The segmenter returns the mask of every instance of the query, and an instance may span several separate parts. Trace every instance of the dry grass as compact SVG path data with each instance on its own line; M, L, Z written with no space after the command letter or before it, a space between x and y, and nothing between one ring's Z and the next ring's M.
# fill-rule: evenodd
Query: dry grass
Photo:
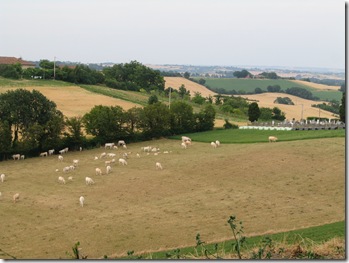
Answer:
M293 118L300 120L302 116L302 108L301 104L303 104L303 118L312 117L319 117L319 108L310 107L313 104L319 104L323 101L316 101L308 100L288 94L280 93L263 93L261 94L245 95L241 95L241 97L247 98L250 100L256 100L260 108L261 107L266 107L270 108L277 107L282 110L286 114L286 118L290 120ZM289 97L293 101L295 105L274 104L274 100L278 97ZM335 118L333 113L324 110L320 110L320 117L324 118Z
M45 86L39 86L37 87L30 87L24 88L30 91L34 89L40 92L50 100L54 101L57 105L57 108L62 111L65 116L69 117L78 116L82 116L86 113L90 111L95 105L114 106L121 106L125 111L135 106L140 106L140 105L129 102L123 100L110 97L90 92L83 89L77 86L59 86L55 87ZM20 87L6 87L6 89L2 89L1 93L10 90L18 89Z
M171 87L174 89L178 90L182 84L184 84L186 89L190 91L190 95L194 97L194 92L200 92L203 97L207 97L210 95L212 96L218 93L211 91L204 86L192 81L182 77L164 77L165 81L165 88Z
M296 80L290 80L293 82L297 84L305 85L316 89L323 90L331 90L338 91L340 88L340 86L332 86L321 84L306 81Z
M95 176L95 168L100 167L105 171L104 160L93 161L94 156L102 153L105 149L96 149L64 155L64 162L60 163L56 156L29 159L22 161L5 161L0 163L0 172L6 174L6 181L0 184L1 199L0 248L18 258L34 259L41 258L56 259L65 255L78 240L81 244L81 253L91 258L98 258L104 255L122 254L129 250L140 251L162 250L195 245L195 236L199 231L204 241L213 242L232 238L226 218L234 214L244 222L246 236L251 235L297 229L345 219L345 139L333 138L290 142L223 145L213 150L209 144L195 142L186 150L181 149L179 141L165 139L128 145L132 153L127 166L114 165L111 175ZM140 148L151 143L164 151L173 151L168 154L161 153L157 156L141 153L141 158L134 157ZM80 166L68 175L63 174L62 167L72 164L73 159L80 159ZM73 181L61 186L57 180L59 175L75 177ZM87 175L95 180L95 185L86 186L84 179ZM19 203L13 204L12 197L15 192L21 193ZM155 161L160 161L164 168L160 171L155 169ZM84 208L79 207L79 198L82 194L85 198ZM114 151L120 157L122 150L107 150Z

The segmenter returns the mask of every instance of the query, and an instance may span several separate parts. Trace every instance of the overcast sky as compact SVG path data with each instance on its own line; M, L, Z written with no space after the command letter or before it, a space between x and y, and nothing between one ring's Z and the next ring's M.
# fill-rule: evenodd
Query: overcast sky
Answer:
M144 64L226 65L240 65L302 67L320 67L345 69L345 1L339 0L161 0L0 0L0 56L8 56L21 57L26 60L54 59L62 61L70 61L86 63L112 62L125 63L136 60Z

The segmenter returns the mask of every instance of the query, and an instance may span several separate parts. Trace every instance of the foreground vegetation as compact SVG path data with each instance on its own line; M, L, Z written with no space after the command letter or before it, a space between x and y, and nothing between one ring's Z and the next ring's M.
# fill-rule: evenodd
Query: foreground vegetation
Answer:
M344 237L345 239L345 221L342 221L333 223L302 229L266 235L252 236L244 236L243 231L239 232L239 224L235 224L235 228L232 234L232 239L221 242L208 244L202 240L198 235L196 239L196 246L179 248L170 250L143 254L132 251L127 251L127 257L120 257L123 259L214 259L238 259L240 253L240 259L334 259L344 259L346 255ZM332 241L334 247L320 250L318 248ZM241 245L238 248L237 244Z

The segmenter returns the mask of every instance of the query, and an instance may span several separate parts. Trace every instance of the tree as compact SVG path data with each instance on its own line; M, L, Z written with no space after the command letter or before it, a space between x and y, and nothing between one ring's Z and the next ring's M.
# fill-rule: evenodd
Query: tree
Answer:
M158 97L154 94L152 95L148 98L148 102L149 106L151 104L153 104L158 102Z
M257 87L255 89L255 93L258 94L259 94L263 93L263 90L261 88Z
M187 95L189 96L190 95L190 91L186 89L184 84L182 84L179 88L178 92L181 99L182 97L182 99Z
M261 113L258 105L256 102L254 102L250 104L248 108L248 117L249 121L253 122L258 120L260 116Z
M272 119L281 121L285 120L285 113L281 111L278 107L274 107L272 110L273 115L272 118Z
M261 112L259 119L267 121L272 120L273 114L273 112L271 108L261 107L260 110L260 114Z
M189 72L185 72L184 74L184 78L189 79L190 77L190 73Z
M119 106L106 106L98 105L91 109L91 111L83 116L83 123L85 126L87 133L94 135L99 143L103 143L116 140L125 136L126 134L123 125L125 121L125 117L123 109Z
M204 85L206 82L206 80L202 78L201 77L198 81L199 84Z
M65 136L67 137L68 145L75 148L79 147L83 144L84 138L82 131L83 127L83 124L82 117L69 117L71 118L66 118L65 123L67 130L67 132L65 132Z
M346 122L345 119L346 119L345 106L346 103L345 92L343 92L342 95L341 103L339 113L340 117L340 121L344 123Z
M198 92L194 92L194 97L190 100L193 102L200 105L204 104L206 100L205 98L200 95L202 94Z
M241 70L243 71L234 71L233 74L236 78L241 78L252 77L252 74L246 70Z
M1 159L5 159L5 155L7 154L10 153L11 149L11 144L12 138L11 129L7 121L2 122L1 120L0 123L0 154L4 155L3 157L2 155Z
M196 119L195 123L195 131L199 132L200 131L205 131L212 130L214 126L215 116L215 111L214 107L210 104L209 104L205 106L205 108L198 113L194 115L195 119Z
M134 107L125 112L126 128L127 133L131 136L131 137L136 135L141 129L141 119L143 112L143 108L138 107Z
M143 110L140 122L140 127L142 128L144 136L147 138L158 138L162 136L166 136L169 135L170 125L170 113L167 105L159 102L153 104L145 106Z
M171 118L170 121L171 133L174 134L178 134L195 131L194 130L194 118L193 107L187 103L183 101L176 101L171 104L170 114Z
M63 115L60 111L56 109L56 104L48 99L38 91L34 90L32 92L22 89L18 89L13 91L8 91L0 95L0 121L5 122L6 121L13 134L12 146L14 149L19 141L19 134L22 133L22 139L29 139L40 149L51 140L55 140L60 136L63 126ZM31 133L34 129L37 133L34 138Z

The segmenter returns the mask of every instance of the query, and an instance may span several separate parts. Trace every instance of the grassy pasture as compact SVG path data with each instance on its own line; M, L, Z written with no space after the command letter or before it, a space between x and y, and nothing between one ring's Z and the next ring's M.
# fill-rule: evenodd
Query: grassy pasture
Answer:
M5 161L0 163L0 172L6 174L6 181L0 184L1 199L0 248L18 258L34 259L45 258L51 259L68 258L66 254L78 240L81 244L81 253L91 258L124 255L131 249L137 252L163 250L195 245L195 236L199 232L203 240L210 243L231 239L227 218L235 214L244 224L246 236L269 234L341 221L345 219L345 141L343 137L306 140L282 141L276 143L224 144L213 150L208 143L195 141L193 134L194 144L186 150L180 148L180 141L165 139L129 144L127 151L131 152L127 166L114 165L111 175L95 176L95 167L101 167L105 173L104 160L92 160L106 150L100 149L67 153L61 164L56 156L28 159L21 161ZM161 148L161 153L157 156L140 153L140 147L150 145ZM80 165L76 170L64 175L61 168L71 164L73 159L80 159ZM56 182L59 175L74 177L73 181L63 185ZM93 186L85 186L84 177L89 176L96 180ZM17 191L21 195L18 203L13 204L12 197ZM81 209L78 200L82 194L85 198L85 206ZM161 162L165 170L155 170L155 161ZM124 151L119 149L106 151L120 154ZM215 140L217 133L213 133L209 141ZM141 158L136 158L137 151L141 154ZM171 151L168 155L162 151Z
M339 90L330 90L318 89L311 85L306 85L306 82L302 83L298 82L296 83L292 81L279 79L275 80L248 79L241 79L229 78L225 79L211 78L205 78L206 84L212 88L223 88L228 91L235 89L237 91L254 92L257 87L261 88L262 90L267 91L267 87L270 85L279 85L284 92L287 88L298 87L303 88L309 90L313 95L318 97L322 100L331 100L336 99L334 100L340 101L342 94ZM287 94L284 95L287 96Z
M273 136L277 136L279 141L307 140L308 139L330 138L335 137L345 137L345 129L337 130L323 130L311 131L313 130L305 131L279 131L258 130L222 129L216 129L218 130L197 133L187 134L193 141L208 142L214 141L218 139L222 143L250 143L263 142L268 143L268 137L272 135ZM176 139L180 139L181 135L170 137Z

